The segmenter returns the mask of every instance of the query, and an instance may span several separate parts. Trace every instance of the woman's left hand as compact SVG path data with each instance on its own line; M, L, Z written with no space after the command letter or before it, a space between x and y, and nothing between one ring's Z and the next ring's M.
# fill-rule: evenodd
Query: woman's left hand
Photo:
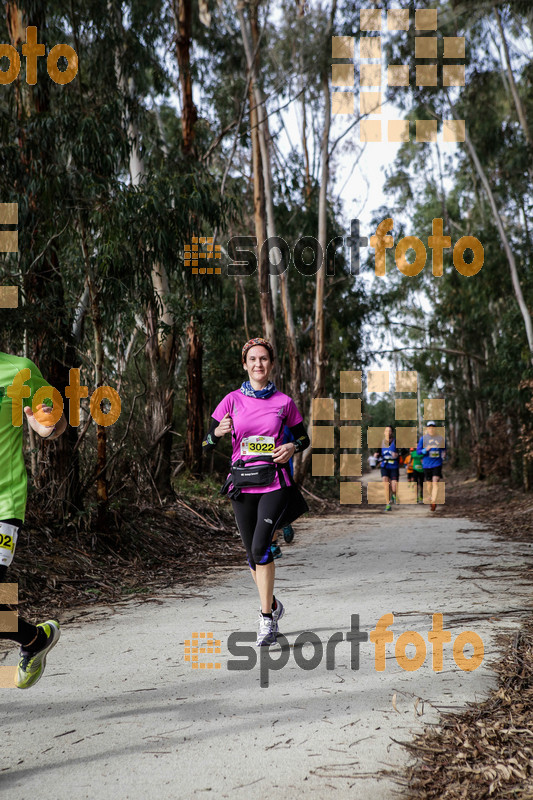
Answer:
M290 443L283 444L279 446L272 452L273 462L282 464L288 462L293 456L296 450L296 448L293 442L288 442Z

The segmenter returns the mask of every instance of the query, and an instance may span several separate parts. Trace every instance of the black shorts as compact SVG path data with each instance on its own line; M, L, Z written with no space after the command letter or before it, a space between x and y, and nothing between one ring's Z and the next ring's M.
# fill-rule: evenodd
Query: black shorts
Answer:
M431 482L433 477L437 477L442 478L442 465L431 468L424 468L424 481Z
M274 532L284 524L292 497L290 488L281 488L270 492L258 493L241 493L238 498L231 500L237 524L247 555L249 565L253 571L257 564L263 565L270 563L273 559L270 548Z
M381 467L381 476L389 478L391 480L399 480L399 468L394 468L390 469L385 467Z

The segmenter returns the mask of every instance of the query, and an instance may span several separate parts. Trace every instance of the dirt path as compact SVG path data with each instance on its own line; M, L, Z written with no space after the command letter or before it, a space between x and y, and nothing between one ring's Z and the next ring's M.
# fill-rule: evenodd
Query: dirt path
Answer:
M260 688L260 664L249 670L228 669L229 661L246 661L228 652L228 637L236 631L255 632L257 599L246 569L228 569L196 590L163 591L156 601L126 603L64 627L62 639L51 655L44 679L29 692L3 689L3 742L0 772L0 794L26 800L37 796L49 800L132 800L203 797L267 798L274 788L276 798L364 797L368 800L394 797L396 788L389 771L408 760L406 753L392 740L405 740L444 710L483 697L494 681L487 662L496 657L495 635L517 626L530 611L530 587L516 577L523 562L532 562L529 544L497 542L485 528L466 520L430 514L424 506L404 506L385 514L370 508L350 516L312 519L296 525L296 539L277 563L277 591L287 610L280 626L291 647L284 669L268 672L269 688ZM434 673L427 633L438 611L453 639L463 630L475 631L484 642L484 661L476 671L461 671L452 658L452 644L444 644L444 670ZM361 642L359 670L350 668L355 645L345 640L353 615L359 614L360 630L369 633L383 614L394 613L394 642L386 645L386 670L376 671L372 641ZM404 671L394 656L397 637L408 629L420 633L428 648L425 663L416 671ZM184 656L184 642L195 632L212 632L221 643L221 654L201 655L199 659L221 664L219 669L193 669ZM303 631L314 631L324 646L323 658L313 671L297 666L318 651L318 644L292 647ZM344 639L336 645L334 669L326 669L326 643L335 632ZM2 663L16 663L16 652L12 650ZM279 648L271 648L271 661L284 655Z

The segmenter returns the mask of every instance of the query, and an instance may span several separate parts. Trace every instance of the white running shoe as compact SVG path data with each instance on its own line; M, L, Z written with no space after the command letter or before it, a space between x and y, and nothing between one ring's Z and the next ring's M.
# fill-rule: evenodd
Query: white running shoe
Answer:
M272 617L265 617L260 611L259 620L259 629L256 644L256 646L269 646L276 643L276 638L277 624Z

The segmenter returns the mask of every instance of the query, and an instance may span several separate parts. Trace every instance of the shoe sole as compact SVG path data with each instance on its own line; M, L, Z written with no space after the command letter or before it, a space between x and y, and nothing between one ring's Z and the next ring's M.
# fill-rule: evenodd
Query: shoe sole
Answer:
M46 649L42 657L41 664L41 670L33 681L23 686L17 684L17 688L22 689L28 689L35 685L41 678L44 672L46 665L46 660L47 656L59 640L61 633L58 621L47 620L46 622L36 626L42 628L43 625L49 625L56 634L50 644Z

